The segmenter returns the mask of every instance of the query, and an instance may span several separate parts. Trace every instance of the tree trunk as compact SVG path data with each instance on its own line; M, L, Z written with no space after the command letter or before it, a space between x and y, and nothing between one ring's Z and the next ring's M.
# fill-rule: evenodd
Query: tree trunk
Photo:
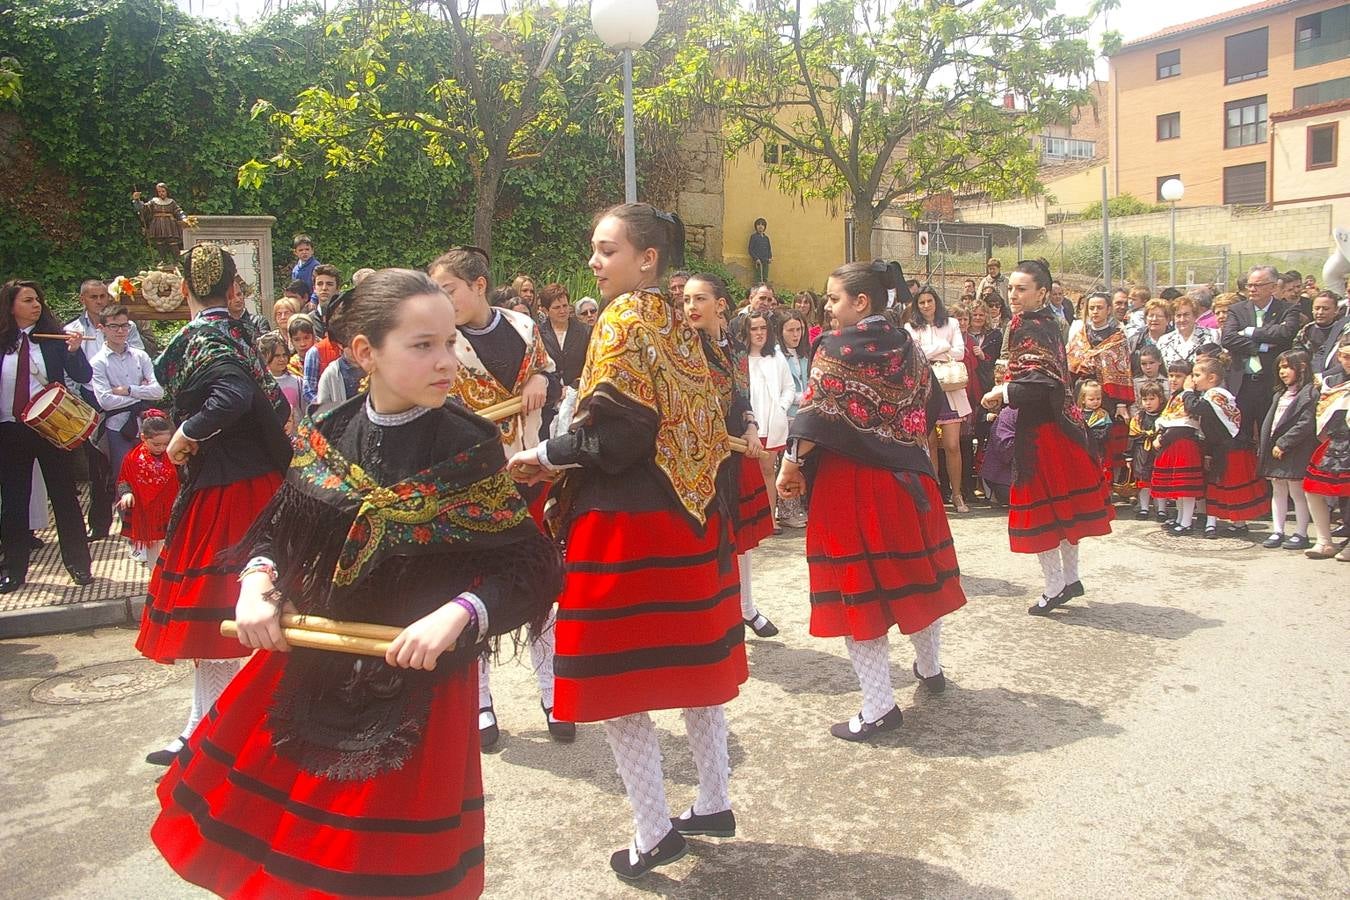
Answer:
M492 250L492 228L495 217L495 208L499 196L504 168L501 162L489 157L475 174L475 207L473 221L473 243L491 254Z
M853 211L854 216L853 227L854 240L853 249L853 260L858 261L869 261L873 259L872 236L876 220L875 212L873 208L871 198L854 198Z

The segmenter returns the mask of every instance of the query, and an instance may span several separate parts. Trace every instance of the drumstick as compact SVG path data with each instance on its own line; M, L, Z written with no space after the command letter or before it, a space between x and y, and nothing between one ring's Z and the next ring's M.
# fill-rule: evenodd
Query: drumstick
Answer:
M97 340L97 336L75 335L72 333L61 334L35 333L29 336L35 339L67 340L72 336L78 336L84 341L92 341Z
M282 632L288 644L298 647L348 653L366 656L385 657L392 641L342 634L338 634L295 627L283 627ZM238 634L237 622L227 620L221 623L220 631L223 636L237 638Z
M340 621L312 615L300 614L282 614L281 621L283 626L324 633L364 638L380 641L392 641L403 630L397 627L357 622Z

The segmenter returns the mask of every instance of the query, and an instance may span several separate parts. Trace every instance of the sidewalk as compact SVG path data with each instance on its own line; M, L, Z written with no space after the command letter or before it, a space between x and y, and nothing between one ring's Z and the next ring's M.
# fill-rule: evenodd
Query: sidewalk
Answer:
M38 533L45 546L33 552L26 583L20 590L0 597L0 639L80 630L100 626L139 623L150 572L144 565L131 559L129 542L116 535L90 544L94 582L82 587L74 584L61 561L55 528L49 527Z

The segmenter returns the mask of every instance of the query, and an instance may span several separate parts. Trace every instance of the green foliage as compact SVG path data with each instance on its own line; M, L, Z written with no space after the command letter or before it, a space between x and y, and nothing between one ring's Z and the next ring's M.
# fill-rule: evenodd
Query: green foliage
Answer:
M22 92L22 73L18 61L10 56L0 57L0 106L13 104L17 105L21 98Z
M1169 208L1165 203L1149 203L1127 193L1109 199L1107 205L1109 216L1125 216L1165 211ZM1101 201L1094 201L1086 206L1079 216L1084 220L1100 220L1102 213Z

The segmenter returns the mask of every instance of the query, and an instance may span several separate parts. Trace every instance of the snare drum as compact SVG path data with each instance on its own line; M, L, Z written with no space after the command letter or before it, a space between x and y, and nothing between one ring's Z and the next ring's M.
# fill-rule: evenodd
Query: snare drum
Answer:
M23 410L22 421L53 445L64 450L73 450L89 439L98 426L100 419L98 412L78 397L67 390L63 384L53 381L37 392Z

